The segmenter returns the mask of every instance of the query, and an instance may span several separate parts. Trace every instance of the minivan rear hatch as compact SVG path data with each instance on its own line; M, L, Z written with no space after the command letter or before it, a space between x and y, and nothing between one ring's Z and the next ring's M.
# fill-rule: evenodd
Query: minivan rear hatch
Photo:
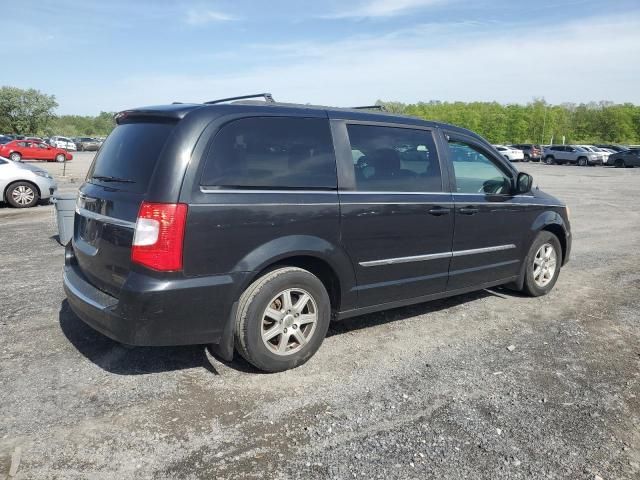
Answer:
M73 248L79 269L89 282L104 292L117 297L131 267L131 253L135 224L140 206L145 197L162 152L176 125L175 121L160 118L157 122L147 118L143 120L118 125L108 137L96 155L85 182L80 190L76 209L73 244Z

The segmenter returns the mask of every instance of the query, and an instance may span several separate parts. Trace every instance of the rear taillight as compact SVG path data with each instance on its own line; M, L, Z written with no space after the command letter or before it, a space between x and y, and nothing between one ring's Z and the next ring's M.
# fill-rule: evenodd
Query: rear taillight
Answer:
M182 269L183 242L188 206L185 204L143 203L140 208L136 224L131 256L133 262L158 271L174 271Z

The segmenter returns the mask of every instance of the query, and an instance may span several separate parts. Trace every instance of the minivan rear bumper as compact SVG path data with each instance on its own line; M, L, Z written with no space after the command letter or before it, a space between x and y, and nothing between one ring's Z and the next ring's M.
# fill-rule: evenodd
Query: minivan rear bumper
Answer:
M169 280L162 280L131 272L120 293L119 298L112 297L93 286L82 274L78 266L68 262L65 266L63 275L64 287L70 307L78 317L90 326L108 337L121 343L139 346L159 346L219 343L227 324L238 286L242 284L242 274L226 275Z

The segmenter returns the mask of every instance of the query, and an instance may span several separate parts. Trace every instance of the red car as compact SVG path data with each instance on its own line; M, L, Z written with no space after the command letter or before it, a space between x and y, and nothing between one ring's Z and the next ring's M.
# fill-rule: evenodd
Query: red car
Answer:
M18 161L30 159L37 160L53 161L62 162L72 160L73 156L66 151L62 149L50 146L44 143L35 141L19 140L14 140L0 146L0 156L6 157L14 161Z

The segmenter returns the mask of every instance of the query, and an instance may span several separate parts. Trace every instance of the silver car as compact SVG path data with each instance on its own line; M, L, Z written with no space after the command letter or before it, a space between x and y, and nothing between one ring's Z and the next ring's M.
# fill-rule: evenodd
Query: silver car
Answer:
M0 157L0 197L0 201L5 202L16 208L25 208L34 206L41 200L48 200L55 192L57 188L55 180L47 171L36 166L13 161L4 157Z
M49 139L49 144L54 147L64 149L68 151L76 151L77 149L76 144L69 138L61 136L54 136Z
M596 152L589 151L577 145L552 145L544 148L544 161L547 165L560 164L575 164L579 166L595 165L603 163L604 154Z

